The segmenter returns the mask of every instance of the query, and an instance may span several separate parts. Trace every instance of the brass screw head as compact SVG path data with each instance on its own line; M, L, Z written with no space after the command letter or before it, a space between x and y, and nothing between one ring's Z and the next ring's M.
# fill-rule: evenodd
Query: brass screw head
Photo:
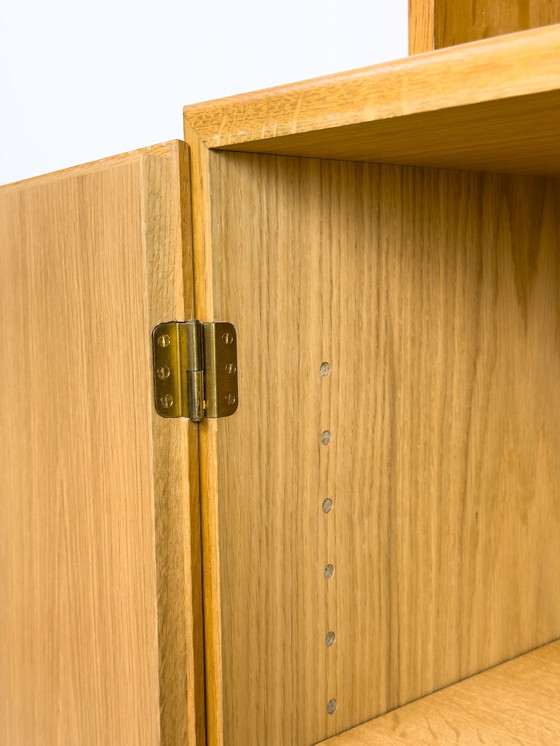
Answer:
M236 367L234 363L228 362L225 366L226 373L230 374L228 375L233 375L236 371Z
M168 346L169 345L171 341L170 336L166 334L163 334L159 336L157 341L159 346L164 348Z
M169 394L167 394L163 396L160 400L162 407L166 409L170 408L173 404L173 397Z
M232 393L227 393L224 398L225 398L225 401L228 406L233 406L231 405L235 404L236 398L234 394Z
M157 370L157 375L159 379L164 380L168 378L171 372L168 366L160 366Z
M234 340L234 335L230 332L226 332L222 335L222 339L225 344L229 345L233 344Z

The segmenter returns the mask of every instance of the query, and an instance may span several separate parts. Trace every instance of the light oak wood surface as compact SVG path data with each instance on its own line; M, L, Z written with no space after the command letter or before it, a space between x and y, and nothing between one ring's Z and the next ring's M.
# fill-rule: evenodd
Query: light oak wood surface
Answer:
M560 3L549 0L409 0L409 54L415 54L538 27L560 23Z
M224 746L223 733L224 728L221 613L220 550L217 538L219 529L218 500L218 445L217 433L221 421L207 419L199 428L199 461L203 586L206 729L207 743L212 746ZM191 189L195 314L199 319L229 320L215 315L213 301L212 265L213 261L212 208L215 195L210 178L211 173L210 162L213 156L185 123L185 138L189 145L191 168Z
M560 518L560 419L558 329L560 262L557 221L560 187L556 180L356 164L208 151L187 127L192 153L197 310L199 315L233 321L239 332L240 407L234 418L201 425L201 451L209 743L231 746L252 743L280 746L311 744L559 636L560 598L555 591L560 570L557 541ZM339 709L329 716L326 702L336 697ZM319 375L322 361L332 365L330 376ZM328 515L320 507L327 497L335 502ZM333 432L328 447L320 442L324 430ZM337 635L332 648L324 643L329 630ZM334 577L324 579L326 564L334 564Z
M434 22L435 4L435 0L408 0L408 50L410 55L431 51L435 48L434 43L435 27Z
M435 9L434 48L437 49L538 27L560 23L560 3L553 0L434 0Z
M208 148L361 161L528 173L560 173L560 24L443 50L362 69L196 105L185 107L186 124Z
M0 565L3 584L0 618L0 743L14 746L65 744L200 744L204 738L202 644L197 503L197 429L184 421L163 421L153 411L150 331L157 322L192 314L192 262L187 187L187 155L184 143L169 143L0 189L0 299L3 384L0 389L1 471Z
M406 744L413 746L467 746L483 744L487 746L556 746L560 741L560 642L555 642L426 697L324 742L324 746L397 746Z

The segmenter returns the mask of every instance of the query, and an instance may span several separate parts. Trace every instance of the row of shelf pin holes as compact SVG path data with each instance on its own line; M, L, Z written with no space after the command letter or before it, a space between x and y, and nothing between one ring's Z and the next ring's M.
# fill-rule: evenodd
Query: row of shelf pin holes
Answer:
M327 447L330 443L333 436L329 430L324 430L321 434L321 444ZM334 631L329 631L325 636L325 643L327 647L332 647L336 640L336 635ZM322 504L322 511L326 514L330 513L333 507L333 502L331 498L325 498ZM327 362L323 362L320 367L320 373L321 377L329 377L331 370L331 365ZM328 563L325 567L323 573L325 579L330 580L334 574L334 564ZM327 712L329 715L334 714L337 708L337 700L334 697L327 702Z

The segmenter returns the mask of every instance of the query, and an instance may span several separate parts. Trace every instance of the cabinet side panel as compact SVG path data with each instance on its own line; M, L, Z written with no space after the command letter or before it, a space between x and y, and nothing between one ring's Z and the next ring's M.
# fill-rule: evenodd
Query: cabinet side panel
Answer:
M216 424L217 531L204 550L220 569L223 741L230 746L255 743L277 746L310 744L560 636L558 531L560 527L560 337L559 333L560 255L557 220L560 190L555 180L227 153L210 154L214 316L234 322L239 330L240 407L236 415Z

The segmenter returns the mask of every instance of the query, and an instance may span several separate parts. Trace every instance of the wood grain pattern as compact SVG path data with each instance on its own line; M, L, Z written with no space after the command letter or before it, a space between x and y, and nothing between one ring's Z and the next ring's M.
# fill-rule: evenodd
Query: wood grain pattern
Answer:
M159 656L161 730L161 744L190 744L199 746L205 743L205 714L200 515L198 433L197 425L189 422L164 420L155 413L150 397L153 455ZM143 156L143 211L148 301L148 330L163 320L194 318L194 283L189 159L186 144L177 140L168 147L167 157L153 155L151 149Z
M186 123L209 148L312 157L526 173L560 173L560 87L560 26L556 25L371 67L184 108Z
M435 22L434 37L435 49L461 44L538 27L560 23L560 3L548 0L459 0L434 0L435 8L434 18Z
M0 618L1 680L0 742L12 745L202 743L204 732L201 654L200 578L191 576L192 557L198 554L196 522L197 484L188 462L197 459L196 431L184 422L162 420L155 415L152 400L150 333L156 322L192 312L192 273L189 232L183 216L186 158L184 143L170 143L0 189L0 248L3 263L0 278L1 344L5 384L0 389L2 468L0 562L4 586Z
M451 46L534 28L560 23L560 4L546 0L409 0L409 54L415 54Z
M220 497L218 489L218 449L217 433L220 423L216 420L207 420L199 426L199 462L203 582L205 687L206 701L206 728L207 742L213 746L223 746L224 720L222 688L223 677L222 664L222 640L220 564L220 547L216 539L219 529L218 501ZM212 212L215 195L210 180L211 173L210 162L213 156L186 124L185 133L191 157L191 189L195 306L197 318L221 320L214 314L212 272L213 257Z
M195 193L195 250L198 312L233 321L239 329L240 410L233 418L201 426L204 554L206 609L214 627L206 638L211 744L284 746L311 744L559 636L560 599L555 590L560 567L556 544L560 519L559 339L560 257L557 220L560 186L556 180L415 169L206 151L201 145L193 161ZM325 704L334 696L338 701L337 713L328 716ZM331 514L321 512L325 497L335 501ZM323 360L333 367L329 377L318 375ZM331 444L321 445L321 431L332 431ZM324 645L328 630L337 633L333 647ZM331 561L335 575L327 581L322 572ZM196 136L187 130L194 152Z
M490 746L556 746L560 741L560 642L555 642L426 697L324 742L324 746L388 746L404 744L423 746L438 744L465 746L483 744Z
M435 48L434 43L435 19L435 0L408 0L408 47L410 55L431 51Z

